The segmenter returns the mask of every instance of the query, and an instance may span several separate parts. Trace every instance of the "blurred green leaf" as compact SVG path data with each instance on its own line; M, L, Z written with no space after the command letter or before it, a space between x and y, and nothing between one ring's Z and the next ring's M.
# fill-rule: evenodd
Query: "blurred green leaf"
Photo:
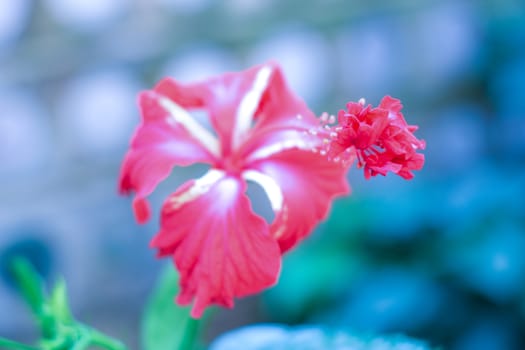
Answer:
M195 342L198 332L198 321L193 319L189 315L190 311L189 307L180 307L175 304L174 298L178 291L178 276L172 265L168 265L161 275L156 287L147 304L144 314L142 325L142 336L143 348L146 350L190 350L195 346Z
M66 283L63 279L59 279L56 283L51 293L50 297L49 302L53 315L59 320L65 323L73 322L73 317L69 308L67 297Z
M311 313L312 309L323 308L327 302L335 298L348 287L348 284L358 276L362 269L359 256L349 254L343 246L335 247L329 246L321 247L317 245L305 245L290 253L286 257L278 284L264 294L264 299L269 305L274 317L283 322L294 322L299 321L306 315Z

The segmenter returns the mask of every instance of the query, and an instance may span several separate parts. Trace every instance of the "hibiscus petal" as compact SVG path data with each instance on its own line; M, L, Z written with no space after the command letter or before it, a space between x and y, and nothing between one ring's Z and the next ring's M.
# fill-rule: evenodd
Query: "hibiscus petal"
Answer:
M278 241L282 252L287 251L311 232L316 225L327 216L333 197L349 193L349 189L346 179L347 168L338 163L330 161L320 154L293 149L278 153L266 159L256 161L250 165L250 171L256 171L268 176L277 184L280 189L281 193L276 195L275 186L259 181L253 176L249 176L249 179L258 182L266 191L270 199L274 198L273 202L278 203L275 199L282 195L282 203L280 209L276 210L276 217L270 228L270 235ZM274 209L279 206L273 205Z
M294 94L289 88L282 72L278 66L274 66L273 71L266 90L262 96L258 109L256 112L257 122L254 126L253 133L258 133L270 129L270 130L286 128L289 129L298 129L302 130L306 127L314 126L318 125L315 115L310 110L301 98Z
M318 146L322 138L313 136L317 131L319 123L312 112L308 108L304 102L289 89L282 73L278 66L274 66L268 85L261 98L259 106L255 114L255 124L248 136L241 152L248 160L260 159L287 149L298 148L310 150Z
M217 133L221 142L222 151L223 155L227 155L239 146L246 137L246 133L250 129L254 115L259 105L263 93L267 90L269 79L275 67L271 64L256 66L244 71L224 74L199 83L191 84L182 84L170 78L162 80L154 89L185 108L205 108L209 113L214 129Z
M205 144L199 140L200 131L186 112L175 105L168 105L171 109L165 107L162 96L150 91L139 94L139 102L142 118L142 123L137 130L132 140L130 149L127 153L122 166L119 184L121 193L136 192L133 207L137 221L142 223L148 220L150 214L149 205L145 199L155 188L159 183L167 177L175 165L186 166L198 162L212 163L215 158L214 152L209 143Z
M269 234L269 228L265 221L253 212L249 200L245 194L246 186L245 182L238 178L230 176L219 170L211 170L200 179L189 181L168 198L163 207L160 231L150 244L158 250L161 256L172 255L180 274L181 291L177 299L178 304L188 304L195 299L191 315L198 318L209 304L218 304L228 307L233 307L233 297L240 297L255 293L274 284L280 271L280 253L278 244Z

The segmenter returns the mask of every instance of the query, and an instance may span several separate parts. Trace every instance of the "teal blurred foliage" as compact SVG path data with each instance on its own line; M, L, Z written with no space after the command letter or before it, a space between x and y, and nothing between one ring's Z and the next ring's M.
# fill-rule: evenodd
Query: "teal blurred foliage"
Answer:
M309 238L285 256L279 283L259 298L238 301L234 310L215 313L206 339L238 326L263 321L294 325L314 324L366 333L402 333L451 350L525 349L525 170L525 5L522 0L369 1L321 0L308 1L196 0L110 1L80 0L0 1L0 182L9 185L0 186L0 251L21 239L18 228L28 221L43 229L26 239L48 245L54 270L64 271L76 315L105 330L138 347L139 318L160 264L146 245L158 226L156 221L143 228L135 224L127 201L117 199L115 184L121 160L139 116L134 102L137 90L149 88L166 74L185 81L238 69L272 58L281 64L292 87L316 113L337 112L348 101L364 97L374 105L386 94L402 99L406 121L421 126L416 135L427 141L426 165L411 182L390 176L364 180L361 169L350 170L351 196L336 201L328 218ZM0 334L26 340L31 325L8 292L0 284ZM196 169L177 169L173 178L151 197L156 214L162 200Z
M371 332L401 332L454 349L520 349L524 347L525 291L525 130L524 96L525 86L525 7L517 2L485 2L477 8L484 16L479 50L472 59L472 71L462 69L456 81L449 81L447 89L435 89L433 98L436 104L432 117L421 121L421 132L428 143L426 167L411 183L404 184L394 178L372 179L367 183L359 178L359 169L350 175L354 191L353 196L337 201L329 218L310 240L286 257L280 283L263 296L273 319L288 323L317 322ZM410 98L405 103L410 110Z
M265 294L264 298L273 319L287 323L319 323L376 333L401 333L427 340L433 344L455 349L521 349L523 342L525 287L525 231L524 226L525 200L524 174L504 165L499 169L485 164L453 179L435 180L419 179L410 185L391 190L388 194L355 193L350 197L337 201L330 217L308 241L285 258L280 283Z

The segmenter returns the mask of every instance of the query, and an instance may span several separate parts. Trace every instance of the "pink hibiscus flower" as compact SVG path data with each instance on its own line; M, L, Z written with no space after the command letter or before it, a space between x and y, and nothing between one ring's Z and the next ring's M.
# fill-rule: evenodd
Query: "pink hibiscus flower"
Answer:
M414 134L418 127L413 125L408 125L401 112L402 106L400 101L389 96L384 96L378 107L374 108L370 105L365 106L364 98L357 102L348 102L346 110L339 111L337 119L338 125L329 126L335 122L335 117L328 118L325 113L320 130L325 138L321 152L336 161L340 161L347 166L357 159L357 165L364 168L364 172L367 179L378 174L385 175L390 171L406 179L413 178L412 170L420 170L424 163L424 155L416 151L424 149L426 145L424 140L417 139Z
M199 83L183 85L171 79L162 80L153 90L141 93L139 99L142 121L132 140L130 149L124 159L120 180L120 190L124 193L135 192L133 207L138 222L145 222L151 216L146 198L170 173L174 166L185 166L195 163L208 163L210 170L201 178L188 181L167 198L162 208L160 230L151 242L152 247L158 249L159 256L171 256L180 274L180 293L176 300L183 305L194 302L191 315L198 318L209 304L218 304L232 308L234 298L256 293L274 284L279 276L282 254L294 246L312 231L315 225L327 215L333 197L349 192L345 176L346 168L313 151L320 147L323 139L311 137L307 131L318 125L315 117L305 104L288 89L280 69L275 64L267 64L236 73L229 73ZM250 201L246 194L246 181L252 181L264 188L275 214L274 222L269 223L253 212ZM203 110L207 112L216 135L204 128L189 114L193 110Z

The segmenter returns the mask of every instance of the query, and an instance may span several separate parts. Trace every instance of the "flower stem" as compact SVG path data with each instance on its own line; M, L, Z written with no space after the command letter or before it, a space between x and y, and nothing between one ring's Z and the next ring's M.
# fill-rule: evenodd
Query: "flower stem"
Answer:
M193 349L195 345L195 341L200 327L200 321L196 319L189 317L186 323L186 325L184 335L181 344L180 349L189 350Z
M39 324L42 336L42 344L47 344L45 349L61 349L66 346L73 350L83 350L92 345L109 350L126 350L125 346L120 342L74 320L69 309L66 297L65 285L58 283L50 297L46 296L43 281L30 263L22 258L14 258L10 266L12 276L20 293L29 306ZM0 338L0 349L23 350L37 350L39 349L5 339Z
M95 330L90 330L91 342L91 344L99 346L109 350L127 350L126 346L119 341L109 337Z
M22 350L38 350L38 348L30 346L20 343L13 341L0 337L0 349Z

